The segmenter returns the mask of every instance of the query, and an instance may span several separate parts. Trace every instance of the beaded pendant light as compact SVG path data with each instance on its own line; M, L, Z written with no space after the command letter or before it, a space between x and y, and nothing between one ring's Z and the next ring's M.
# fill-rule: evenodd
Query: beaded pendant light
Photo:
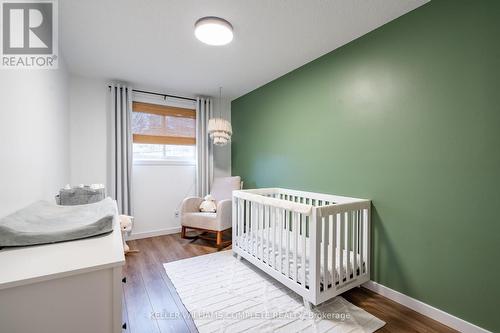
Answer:
M230 122L222 117L222 106L221 101L222 89L220 86L219 91L219 101L218 105L219 113L219 117L216 117L209 120L207 129L210 137L215 145L223 146L227 144L227 143L231 141L232 131L232 127Z

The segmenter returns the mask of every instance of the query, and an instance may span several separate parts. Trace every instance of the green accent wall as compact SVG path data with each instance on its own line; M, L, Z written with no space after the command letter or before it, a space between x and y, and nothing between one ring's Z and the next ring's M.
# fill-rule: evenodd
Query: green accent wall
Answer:
M447 1L435 0L364 36L283 76L231 102L234 133L232 147L232 174L242 176L246 188L275 186L372 199L372 220L372 279L384 285L492 331L500 331L500 315L496 315L500 298L500 1Z

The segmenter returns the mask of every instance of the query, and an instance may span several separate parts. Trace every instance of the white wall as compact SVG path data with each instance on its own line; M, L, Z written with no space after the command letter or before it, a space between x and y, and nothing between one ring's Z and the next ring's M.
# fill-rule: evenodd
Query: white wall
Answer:
M0 192L0 216L5 216L39 199L54 200L54 196L69 180L69 117L68 76L64 63L60 57L59 64L60 68L56 70L0 70L0 184L2 188Z
M101 80L72 75L70 79L71 139L70 153L71 165L71 184L90 183L106 183L107 165L107 83ZM132 177L133 181L132 187L135 222L132 238L179 231L180 221L175 215L183 198L194 194L195 185L195 165L154 164L134 164ZM214 176L220 176L231 175L231 154L230 146L225 147L216 147L214 151ZM161 97L154 97L147 95L137 94L143 101L157 103L165 103ZM223 116L230 119L230 100L222 100ZM185 102L169 100L168 104L186 107Z
M195 187L195 165L135 164L133 168L133 199L135 222L132 234L132 238L140 238L163 234L180 232L180 221L178 217L175 217L175 212L179 210L180 204L185 197L194 195Z
M72 185L83 184L90 184L95 183L106 184L107 170L107 115L106 111L107 95L107 83L104 81L75 75L71 75L70 80L70 173L70 181Z

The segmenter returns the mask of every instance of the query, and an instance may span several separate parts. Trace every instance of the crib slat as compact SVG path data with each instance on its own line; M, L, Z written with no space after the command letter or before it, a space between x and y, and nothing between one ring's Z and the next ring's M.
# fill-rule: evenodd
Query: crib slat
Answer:
M245 216L245 212L246 200L241 200L241 209L240 213L241 215L241 219L242 237L243 235L241 246L242 244L242 248L246 251L246 242L248 233L248 229L245 224L246 224Z
M262 231L262 227L261 222L262 222L261 215L261 204L256 204L256 221L257 240L256 245L257 243L256 253L256 257L261 260L262 260L261 254L262 246L262 234L261 236Z
M244 205L245 203L245 219L244 221L246 230L245 245L245 251L248 252L249 252L249 247L248 249L250 242L249 243L250 234L250 230L249 221L250 215L249 211L250 209L250 205L248 200L245 200Z
M279 272L282 273L283 273L283 259L282 255L283 239L283 218L284 216L283 211L281 208L279 211L279 226L278 230L279 242L279 247L278 249L279 253L278 260Z
M242 238L242 232L241 223L242 225L241 218L241 204L242 200L238 198L235 198L237 206L237 212L236 216L237 222L237 231L236 235L237 239L237 246L241 248Z
M250 236L249 221L250 213L249 215L250 205L248 200L246 200L244 201L245 209L245 217L244 221L245 227L245 232L246 232L244 248L246 252L249 252L249 240Z
M264 219L266 224L266 261L267 265L270 265L270 251L269 253L270 247L270 206L265 205L264 215ZM267 211L267 215L266 213Z
M344 243L345 239L344 235L345 231L345 214L341 212L340 217L340 231L339 238L340 242L339 251L339 287L342 283L343 285L344 267L344 262L343 258L344 252Z
M294 246L293 254L294 256L293 262L294 264L293 269L293 273L294 281L298 282L298 265L297 261L298 243L298 236L299 232L298 223L298 213L294 212L293 215L293 223L292 223L294 242L293 240Z
M260 215L259 215L261 218L259 222L259 227L261 228L260 233L260 260L264 261L264 244L265 246L264 239L264 233L266 226L266 221L264 217L264 210L265 206L262 204L263 205L259 205L260 209Z
M241 235L240 246L244 251L245 249L246 236L245 225L245 201L244 199L240 199L240 221L239 221L241 225Z
M255 256L256 256L256 240L257 242L256 235L256 228L255 223L256 217L255 210L256 204L255 202L251 202L251 221L252 241L251 243L252 247L252 255Z
M290 277L290 214L286 209L285 211L285 222L286 242L286 256L285 260L286 270L287 277Z
M368 256L370 245L370 239L368 235L370 231L370 208L363 210L364 220L365 225L363 237L365 237L365 242L364 255L366 262L365 269L365 273L369 275L370 269L370 259Z
M260 234L261 230L260 221L260 204L256 203L255 206L256 213L255 216L256 234L256 248L255 255L258 259L262 259L260 257L261 241L261 238Z
M275 251L276 251L275 247L276 239L276 208L272 207L271 208L271 212L272 214L271 219L272 239L272 264L274 269L276 269L276 255Z
M268 260L267 262L270 267L272 267L272 259L271 255L272 255L271 249L272 245L272 206L267 206L268 229L267 234L267 256Z
M255 250L254 254L257 259L261 259L259 258L260 252L260 228L259 224L260 224L259 214L260 210L259 211L260 204L256 203L254 203L255 207L254 211L255 217L254 215L255 237Z
M358 211L357 231L357 238L356 249L357 261L357 265L358 275L361 275L362 273L362 263L360 260L360 246L362 234L361 232L362 212L363 211Z
M238 232L237 219L238 209L237 211L238 199L236 198L232 198L232 219L231 217L232 223L236 223L236 225L233 225L232 232L232 238L235 244L235 246L238 246Z
M295 282L297 279L297 230L296 225L297 227L296 218L296 213L292 211L291 212L291 227L292 231L291 238L292 236L291 242L293 242L293 244L294 248L292 249L293 255L293 264L291 268L293 279ZM296 195L292 195L292 200L293 202L297 202L298 197Z
M364 226L364 216L363 211L361 211L360 232L360 243L359 247L360 261L360 275L364 274L364 266L365 268L364 261L364 245L365 247L364 238L365 229Z
M244 205L244 201L243 199L239 199L239 209L238 222L240 226L240 248L244 249Z
M253 213L253 221L255 230L254 231L254 255L257 259L259 256L259 204L254 202L253 204L254 208Z
M258 239L257 238L257 234L256 215L257 203L255 202L251 202L252 209L251 212L252 233L253 237L252 238L252 255L257 258L257 243Z
M262 259L260 257L261 241L261 237L260 234L261 230L260 221L261 221L260 216L260 204L256 203L255 206L256 213L255 215L256 235L256 251L255 255L258 259Z
M351 271L351 253L350 246L351 248L350 239L350 235L352 231L352 212L350 211L346 213L347 215L347 219L346 224L347 222L346 239L346 282L350 280L351 279L350 275Z
M328 217L324 218L322 218L323 222L323 255L323 289L325 292L327 288L328 289L329 274L328 259L328 246L329 242L328 238L329 234L329 224Z
M255 204L256 208L255 220L256 230L256 251L255 255L258 259L262 259L260 257L261 241L261 237L260 234L261 230L260 221L261 223L260 214L260 204L257 203Z
M331 270L332 278L332 288L335 288L336 282L335 276L336 274L336 257L337 241L336 236L337 238L337 214L333 215L330 215L329 218L332 224L331 225L332 232L331 237L331 247L330 252L331 250L332 271Z
M254 214L254 203L250 201L249 202L249 211L250 215L249 224L250 235L249 244L249 250L252 255L254 255L254 250L253 252L254 246L254 228L253 224Z
M252 215L252 206L253 206L251 201L248 201L248 211L249 217L248 221L249 233L248 247L248 251L252 256L253 254L253 234Z
M302 284L305 288L306 282L306 254L307 256L306 247L306 230L307 218L305 215L301 214L301 230L302 250L302 255L301 259L302 261L301 265L302 273Z
M354 212L353 231L353 238L352 242L353 246L353 278L357 277L358 263L357 247L358 243L358 230L359 232L358 225L359 217L358 212L360 211L356 211Z
M252 227L252 223L251 217L252 219L252 214L251 210L252 208L252 204L249 200L248 203L248 222L247 220L248 228L248 251L251 255L252 253L252 248L253 244L252 239L253 241L253 236L252 231L253 233Z
M237 202L238 202L237 198L233 198L231 199L232 213L231 219L232 225L232 239L235 240L236 238L236 242L234 243L237 243L237 234L238 230L237 225L237 211L238 213L237 206Z

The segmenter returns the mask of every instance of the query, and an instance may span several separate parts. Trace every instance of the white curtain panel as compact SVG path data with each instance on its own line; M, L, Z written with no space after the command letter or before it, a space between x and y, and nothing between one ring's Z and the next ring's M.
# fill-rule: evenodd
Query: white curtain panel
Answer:
M196 104L196 150L197 154L196 165L196 195L202 197L210 193L210 190L213 177L213 144L209 138L207 128L209 119L212 117L213 107L213 103L211 99L198 97Z
M109 107L109 114L110 118L109 125L109 139L110 145L109 149L108 174L109 178L108 191L110 196L117 201L119 214L132 215L131 185L132 163L132 140L131 123L132 101L132 87L112 83L109 96L110 100Z

